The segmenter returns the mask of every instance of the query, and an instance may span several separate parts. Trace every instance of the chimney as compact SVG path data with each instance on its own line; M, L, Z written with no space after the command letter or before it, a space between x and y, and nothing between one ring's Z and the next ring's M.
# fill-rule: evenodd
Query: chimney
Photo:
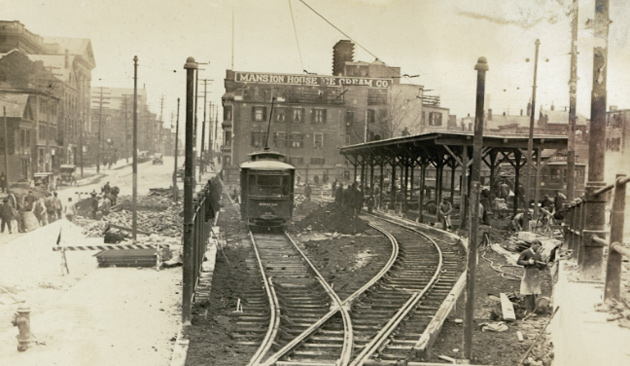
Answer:
M488 115L487 119L488 121L492 121L492 109L488 109Z
M506 116L506 112L503 112L503 116Z
M523 116L523 109L521 109L520 112L520 116Z
M552 102L551 108L550 106L551 111L554 111L555 110L555 106Z
M354 44L349 40L341 40L337 42L333 48L333 68L332 72L333 76L344 76L344 71L345 63L354 61Z
M528 102L527 107L527 116L531 116L530 115L531 112L532 106L531 102Z
M64 66L67 70L69 67L69 53L68 49L65 49L65 61Z

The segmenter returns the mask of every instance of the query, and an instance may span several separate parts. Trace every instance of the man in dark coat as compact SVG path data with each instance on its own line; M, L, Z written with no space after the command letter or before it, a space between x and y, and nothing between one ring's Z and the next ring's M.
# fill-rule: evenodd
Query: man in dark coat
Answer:
M4 198L2 205L0 207L1 230L3 234L6 226L8 229L10 235L12 232L12 227L11 223L13 216L13 209L10 204L8 198Z
M34 196L32 191L29 191L27 195L24 199L24 209L27 211L33 211L34 204L37 200Z
M335 195L335 204L340 207L342 206L343 196L343 185L339 184L334 193Z
M8 187L6 176L4 172L3 171L0 175L0 191L1 189L3 193L4 192L7 190L7 185Z

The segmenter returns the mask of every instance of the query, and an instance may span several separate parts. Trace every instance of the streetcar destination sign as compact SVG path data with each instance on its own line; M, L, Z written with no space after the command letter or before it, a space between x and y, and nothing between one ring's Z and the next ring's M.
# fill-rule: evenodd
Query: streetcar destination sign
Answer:
M381 78L345 77L310 75L271 74L265 73L235 72L235 82L274 84L299 85L318 86L343 86L347 85L360 86L365 86L375 88L386 88L393 84L393 79Z

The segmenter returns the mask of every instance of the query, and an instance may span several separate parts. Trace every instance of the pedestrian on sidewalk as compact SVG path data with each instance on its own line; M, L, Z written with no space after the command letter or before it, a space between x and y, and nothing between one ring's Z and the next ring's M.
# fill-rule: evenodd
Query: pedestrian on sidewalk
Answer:
M13 216L13 209L10 204L8 198L4 198L1 206L0 207L1 230L4 234L5 226L8 228L9 234L12 234L12 227L11 223Z
M525 315L527 315L535 312L537 296L542 293L542 279L541 270L545 269L547 265L543 260L539 251L541 247L541 242L538 240L534 240L529 248L522 252L517 260L517 264L524 266L525 270L520 285L520 292L521 296L524 296L526 311Z
M0 189L3 193L8 190L7 189L8 186L6 176L4 172L3 171L0 175Z
M66 205L64 209L65 214L68 221L73 222L73 220L76 214L76 209L75 205L72 201L71 197L68 198L68 202Z
M61 201L58 196L58 194L59 193L55 192L53 194L53 206L55 211L56 217L58 220L62 218L62 205Z
M35 215L40 226L44 226L48 224L46 214L46 207L43 199L39 199L34 203L34 207L33 212Z
M46 213L48 220L49 223L55 222L57 218L56 216L56 212L54 206L54 198L52 194L48 193L46 198L45 201Z

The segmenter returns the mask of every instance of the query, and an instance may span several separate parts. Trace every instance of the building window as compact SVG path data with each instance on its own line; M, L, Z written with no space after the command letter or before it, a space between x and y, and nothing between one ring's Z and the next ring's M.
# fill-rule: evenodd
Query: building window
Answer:
M224 108L223 112L224 116L223 117L225 121L231 121L232 119L232 106L230 105L225 105Z
M303 148L304 146L304 135L301 133L291 133L290 138L290 143L292 148Z
M277 108L275 112L275 121L278 122L285 122L286 120L286 108Z
M277 132L275 133L274 134L274 146L279 148L283 148L287 146L287 142L286 133L284 132Z
M303 108L293 108L292 111L292 122L297 123L303 123L303 118L304 112Z
M310 164L313 165L324 165L325 163L325 159L320 157L314 157L310 158Z
M232 135L231 131L225 131L224 134L224 145L230 145L231 143L231 139Z
M322 133L314 133L313 136L313 145L315 149L319 149L323 148L324 142L324 134Z
M266 107L262 106L253 106L252 109L252 120L255 121L265 121L266 115Z
M442 115L441 113L431 112L429 114L429 125L432 126L442 126Z
M252 132L251 135L251 146L254 147L263 147L265 142L266 137L266 133L264 132Z
M326 121L326 109L312 109L311 112L311 122L314 123L325 123Z
M289 159L289 163L295 166L299 165L303 165L304 163L304 158L302 157L290 157Z
M374 123L375 121L375 111L372 109L368 109L367 112L367 119L368 123Z
M349 126L353 124L354 122L354 111L350 110L347 110L345 114L345 121L347 126Z

